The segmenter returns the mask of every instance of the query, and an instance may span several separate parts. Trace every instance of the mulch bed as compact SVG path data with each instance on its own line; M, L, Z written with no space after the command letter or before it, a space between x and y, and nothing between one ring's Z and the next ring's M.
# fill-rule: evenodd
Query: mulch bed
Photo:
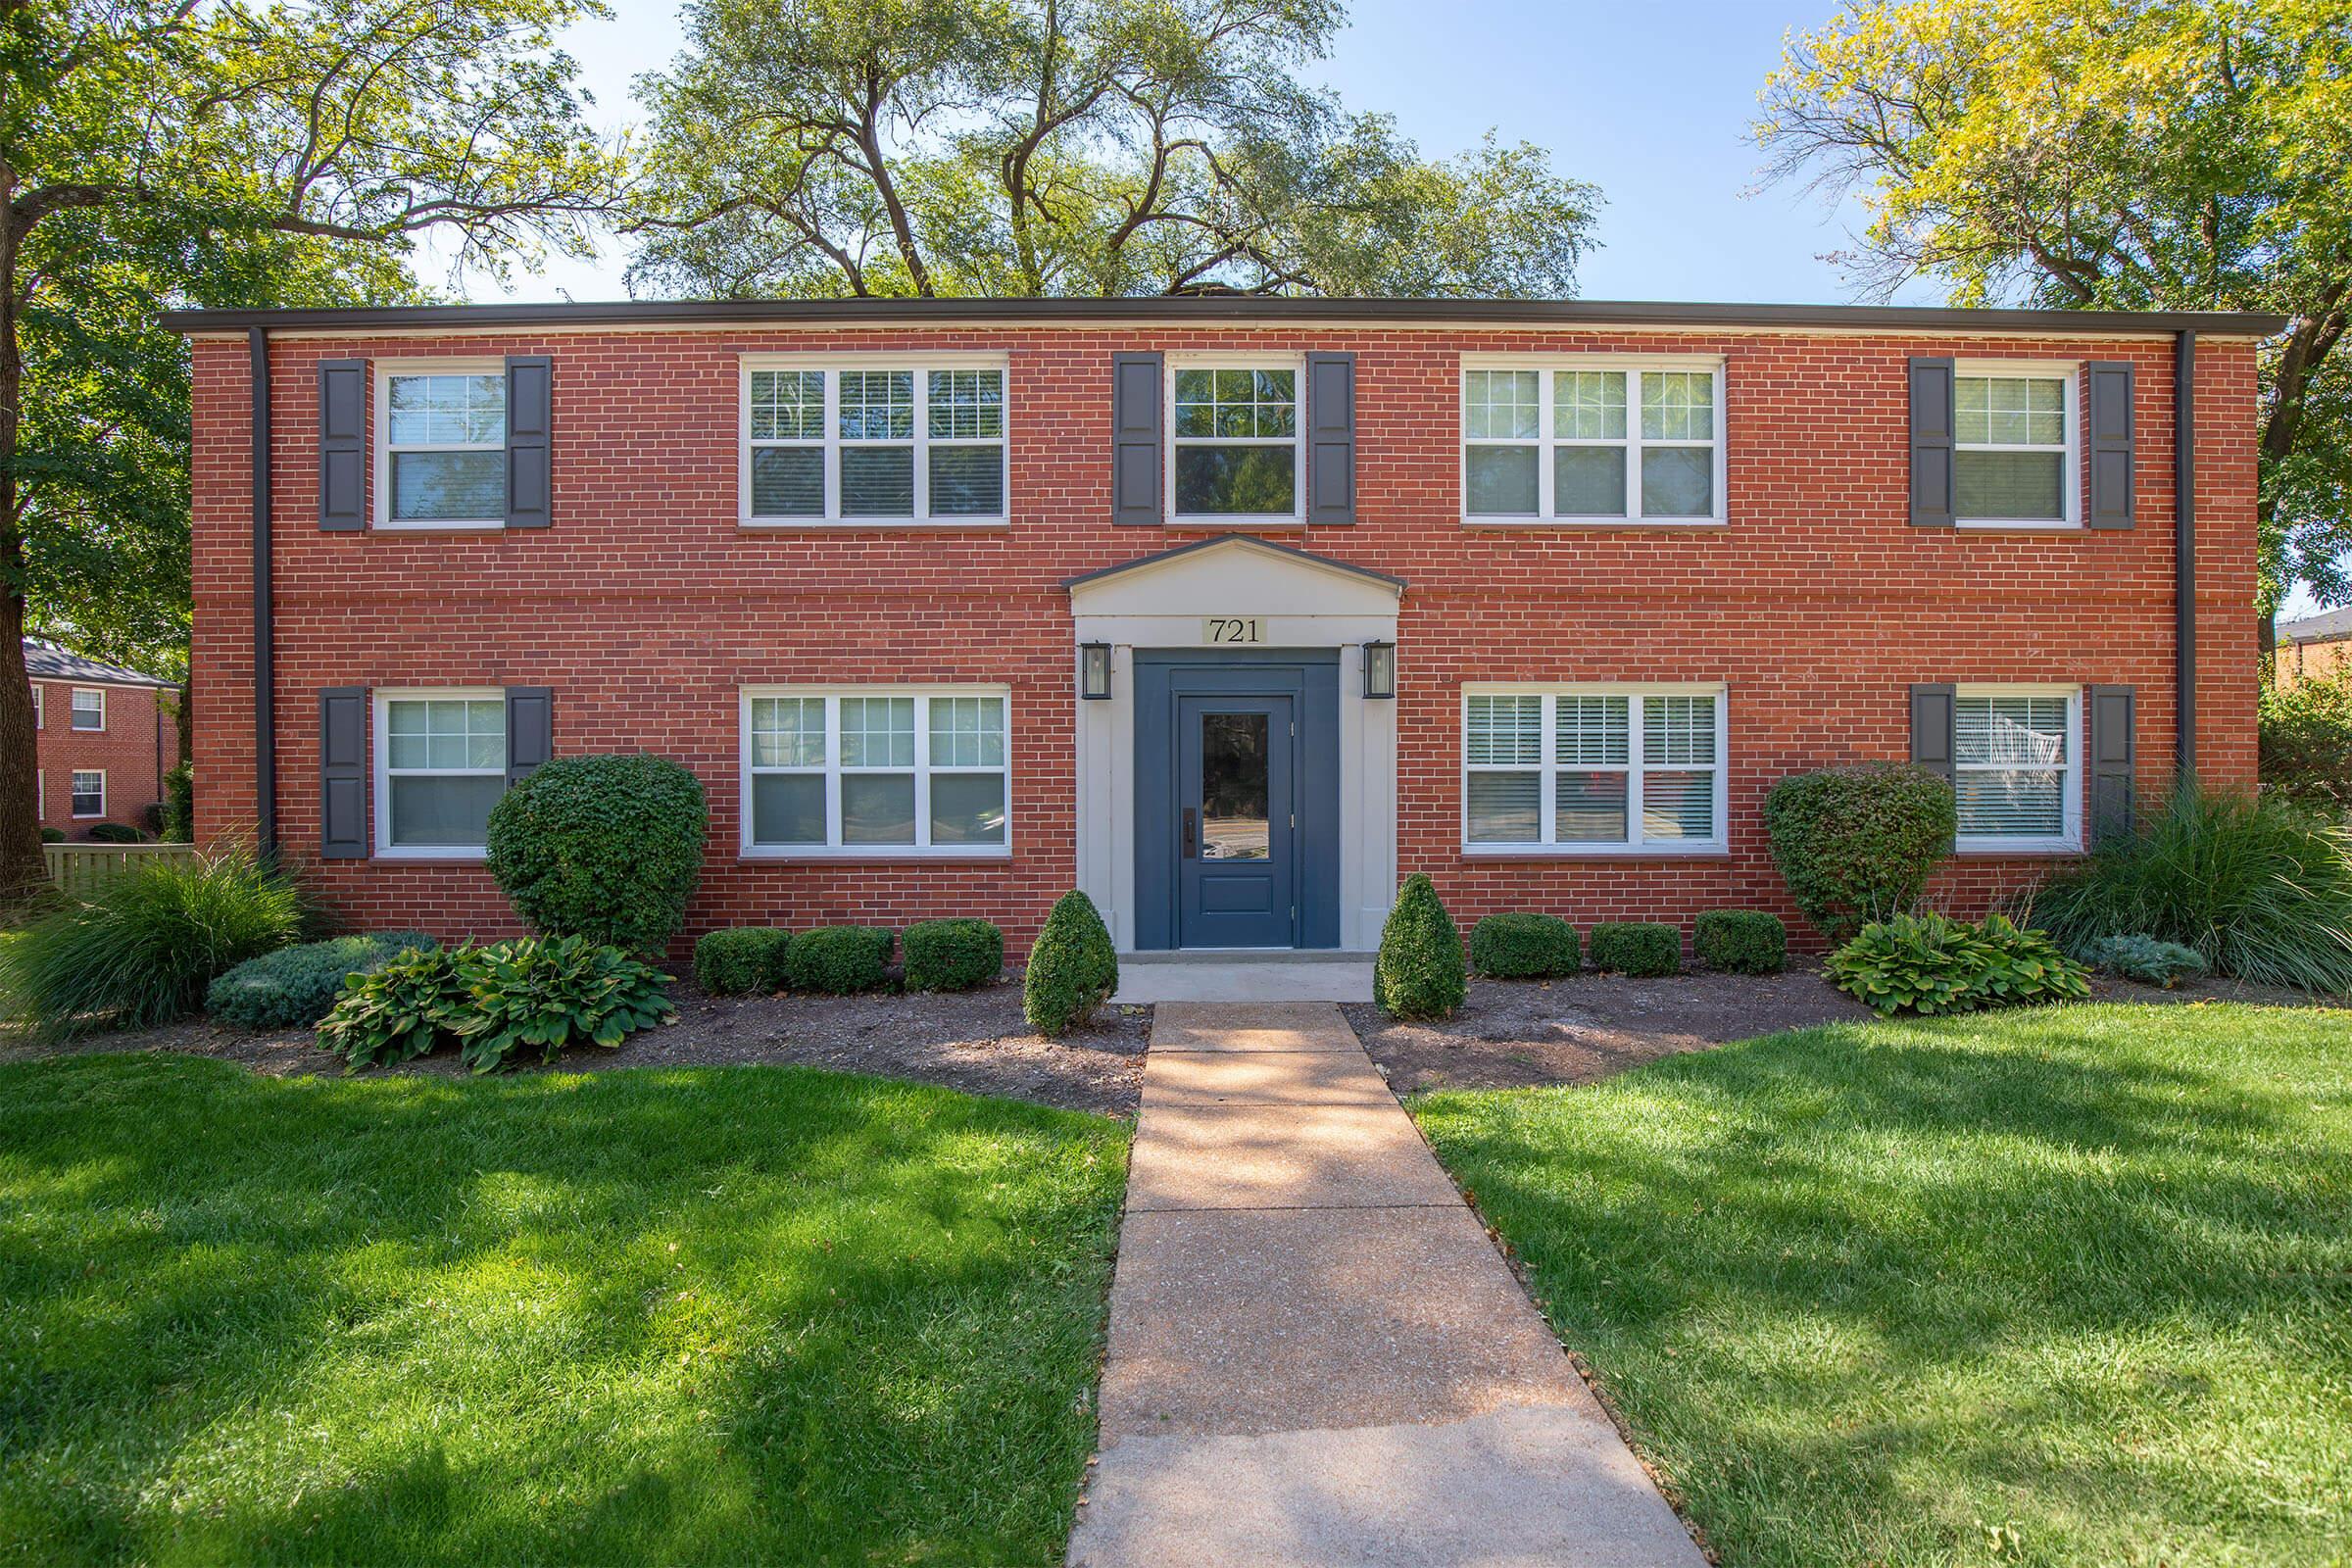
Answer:
M567 1050L550 1069L528 1063L517 1070L576 1071L741 1063L799 1064L928 1082L969 1093L1008 1097L1062 1108L1132 1117L1138 1105L1150 1009L1105 1007L1093 1025L1056 1042L1034 1035L1023 1020L1020 986L1012 981L966 993L823 997L712 998L684 981L669 990L679 1020L633 1034L615 1050ZM57 1048L0 1044L0 1061L71 1052L171 1051L235 1061L261 1072L280 1076L341 1072L341 1063L317 1048L309 1030L254 1032L193 1020L154 1030L102 1034ZM372 1072L462 1073L454 1050Z
M1390 1019L1369 1004L1346 1004L1343 1010L1389 1081L1399 1094L1446 1088L1513 1088L1589 1083L1667 1055L1788 1030L1872 1018L1872 1011L1830 985L1815 968L1804 967L1766 977L1702 972L1649 980L1595 974L1549 982L1472 980L1466 1006L1444 1023L1404 1023ZM2143 1003L2239 1002L2267 1005L2314 1005L2315 999L2291 990L2222 980L2186 982L2170 992L2099 976L2093 980L2095 1000Z

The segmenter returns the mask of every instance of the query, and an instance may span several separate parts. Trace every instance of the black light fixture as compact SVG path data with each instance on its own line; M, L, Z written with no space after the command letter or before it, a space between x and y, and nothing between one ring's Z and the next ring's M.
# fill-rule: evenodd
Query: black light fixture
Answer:
M1367 699L1394 700L1396 692L1396 644L1386 641L1372 641L1363 644L1363 696Z
M1089 642L1080 645L1081 661L1081 693L1084 700L1108 700L1111 694L1111 649L1108 643Z

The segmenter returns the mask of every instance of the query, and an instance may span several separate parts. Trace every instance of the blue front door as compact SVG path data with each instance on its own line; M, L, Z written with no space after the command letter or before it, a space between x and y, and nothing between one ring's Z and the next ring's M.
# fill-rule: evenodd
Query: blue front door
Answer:
M1178 945L1187 948L1293 947L1296 943L1296 724L1290 696L1187 696L1177 699L1178 910Z

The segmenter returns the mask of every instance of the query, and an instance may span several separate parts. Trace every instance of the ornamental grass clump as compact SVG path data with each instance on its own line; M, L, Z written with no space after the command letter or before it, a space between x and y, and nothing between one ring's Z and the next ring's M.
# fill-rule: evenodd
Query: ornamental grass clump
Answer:
M298 889L282 871L260 864L249 853L230 852L138 865L93 894L38 917L0 952L0 989L9 1012L41 1036L58 1037L102 1027L147 1028L194 1011L215 978L243 961L287 946L300 937L306 911Z
M416 931L342 936L287 948L242 962L214 980L206 993L205 1011L217 1021L256 1030L315 1025L335 1004L350 974L368 972L406 952L434 947L432 939Z
M1956 828L1956 806L1950 783L1914 765L1875 762L1793 775L1780 780L1767 795L1764 811L1772 855L1801 914L1834 942L1849 938L1862 926L1913 907L1933 871L1950 853Z
M1117 989L1119 970L1115 948L1095 905L1082 891L1073 890L1063 895L1051 909L1031 950L1023 978L1023 1009L1029 1025L1047 1038L1057 1038L1088 1021Z
M2023 929L1997 911L1977 924L1930 912L1900 915L1870 924L1829 957L1824 971L1833 983L1880 1012L1947 1013L2033 1003L2077 1000L2089 996L2088 976L2044 932Z
M1473 926L1469 948L1471 968L1481 976L1499 979L1550 979L1576 974L1581 966L1580 942L1574 927L1559 917L1537 912L1506 912L1484 917Z
M2217 974L2327 994L2352 993L2352 832L2279 800L2182 780L2131 834L2110 838L2081 866L2052 878L2023 901L2021 917L2048 930L2068 951L2081 952L2103 937L2137 934L2192 949Z
M1426 873L1415 873L1404 880L1384 928L1374 970L1374 1000L1385 1012L1399 1019L1437 1020L1450 1017L1466 1001L1467 980L1463 949L1457 928Z
M668 759L641 754L564 757L544 763L503 794L489 815L486 865L521 918L546 936L578 935L639 953L659 953L679 930L702 866L708 814L704 791L694 773Z

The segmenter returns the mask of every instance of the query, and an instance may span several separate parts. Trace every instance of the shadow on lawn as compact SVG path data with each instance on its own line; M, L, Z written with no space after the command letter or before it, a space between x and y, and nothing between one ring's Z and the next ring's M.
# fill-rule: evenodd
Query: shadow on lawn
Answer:
M1038 1561L1054 1557L1094 1431L1081 1399L1092 1379L1122 1167L1116 1130L1082 1117L824 1073L756 1067L483 1082L271 1080L186 1059L119 1056L0 1069L0 1516L41 1554L87 1560L178 1553L245 1559L683 1560L885 1548L909 1557Z

